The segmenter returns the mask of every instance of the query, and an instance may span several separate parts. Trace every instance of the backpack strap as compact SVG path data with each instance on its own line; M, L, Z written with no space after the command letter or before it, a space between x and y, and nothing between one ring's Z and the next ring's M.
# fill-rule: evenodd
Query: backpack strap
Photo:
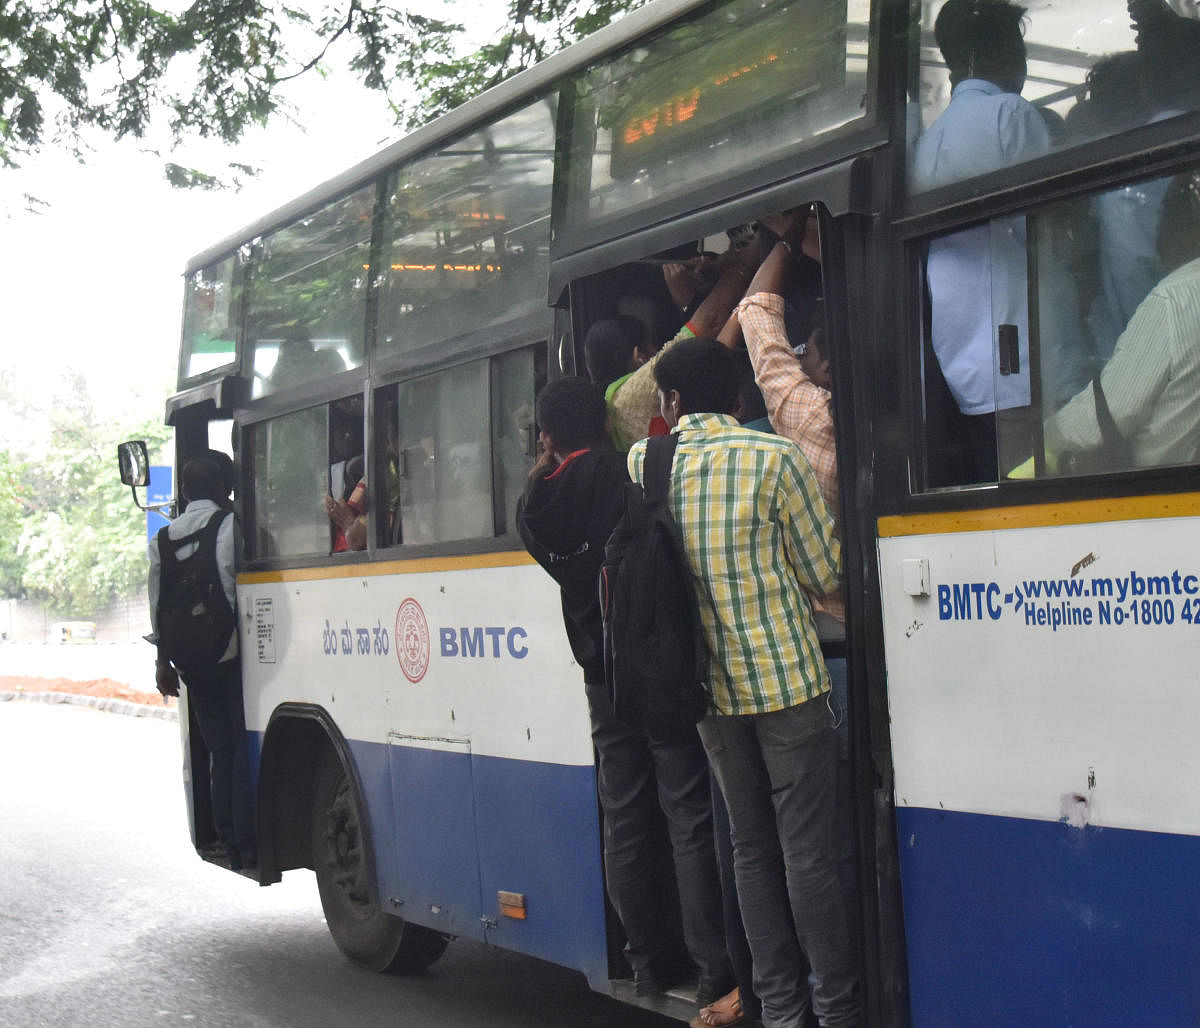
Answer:
M1122 435L1111 413L1102 385L1100 374L1093 376L1092 385L1097 420L1101 435L1102 443L1115 464L1121 465L1132 464L1132 454L1130 445Z
M210 543L215 548L216 540L221 525L231 512L219 508L202 527L182 537L172 538L169 534L170 525L165 525L156 535L160 558L163 562L178 563L177 552L191 543Z
M666 435L648 437L643 466L643 491L648 503L661 502L666 503L669 495L670 478L678 437L674 432Z

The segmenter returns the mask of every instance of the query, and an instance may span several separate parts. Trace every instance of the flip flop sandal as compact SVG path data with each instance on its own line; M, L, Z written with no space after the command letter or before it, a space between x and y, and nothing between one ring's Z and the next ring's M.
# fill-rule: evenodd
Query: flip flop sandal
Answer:
M689 1024L689 1028L728 1028L746 1021L740 998L739 990L735 988L728 994L709 1006L703 1008L700 1012Z

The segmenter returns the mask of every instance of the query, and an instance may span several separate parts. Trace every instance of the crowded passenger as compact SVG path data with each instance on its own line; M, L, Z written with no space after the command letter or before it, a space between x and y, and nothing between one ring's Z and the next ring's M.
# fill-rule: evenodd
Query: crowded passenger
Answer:
M1028 452L1030 395L1025 223L1022 217L998 219L931 242L926 271L932 318L932 346L946 381L961 412L970 441L974 481L997 480L997 436L1006 447L998 463L1009 469ZM916 144L913 175L917 189L930 189L1036 157L1050 150L1050 134L1038 110L1020 96L1026 78L1026 56L1022 28L1025 9L1007 0L948 0L937 16L934 33L950 73L951 103Z
M836 862L835 791L837 740L829 697L830 684L813 623L809 593L826 594L837 587L841 548L813 472L794 442L739 427L731 415L737 404L735 369L727 349L713 339L678 342L657 361L654 371L663 416L678 432L669 501L689 558L710 657L711 711L698 728L729 813L739 902L753 961L754 985L767 1027L801 1025L812 1008L823 1025L857 1024L860 1017L858 974ZM629 451L629 473L641 475L645 443Z
M698 999L704 1004L717 1000L732 983L722 926L721 899L714 848L708 765L697 735L678 743L652 740L617 719L605 682L602 617L597 583L606 542L624 509L625 461L606 440L606 410L600 390L583 378L562 378L546 386L536 402L542 452L517 511L517 528L529 552L560 586L564 624L575 659L582 669L597 757L597 783L604 820L603 833L607 892L627 937L626 950L638 996L661 993L693 976L692 963L699 969ZM681 914L685 953L679 947L674 926ZM670 854L665 854L660 826L665 815Z
M1058 463L1068 454L1104 452L1098 470L1190 463L1200 455L1200 175L1195 172L1174 177L1166 190L1157 235L1157 256L1165 275L1135 311L1098 378L1045 423L1045 445L1049 462Z
M665 432L667 425L654 423L660 418L653 368L674 345L683 340L702 336L713 337L722 329L761 260L761 248L757 236L751 236L745 245L732 247L717 258L715 282L678 333L652 357L610 392L608 400L611 432L618 449L626 450L635 442L655 432ZM681 272L672 261L663 268L667 281Z

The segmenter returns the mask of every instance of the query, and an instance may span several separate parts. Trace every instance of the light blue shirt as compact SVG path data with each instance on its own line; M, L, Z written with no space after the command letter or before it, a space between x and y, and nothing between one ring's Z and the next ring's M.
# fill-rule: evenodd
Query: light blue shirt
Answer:
M944 375L962 412L973 415L1026 406L1030 403L1025 218L1002 218L932 242L926 268L932 307L932 343ZM1052 143L1044 121L1034 105L988 81L968 78L954 88L950 104L916 145L912 173L913 191L941 186L1039 156L1049 150ZM1020 367L1018 374L1000 375L996 328L1003 323L1017 326Z

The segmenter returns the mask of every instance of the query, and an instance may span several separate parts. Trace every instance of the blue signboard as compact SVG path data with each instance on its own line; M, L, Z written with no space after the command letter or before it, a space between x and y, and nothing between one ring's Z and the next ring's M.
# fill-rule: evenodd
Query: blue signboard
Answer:
M152 465L150 469L150 475L146 501L147 506L162 503L170 503L173 497L173 470L171 466ZM154 538L162 527L170 522L163 512L150 509L147 513L147 532L148 540Z

